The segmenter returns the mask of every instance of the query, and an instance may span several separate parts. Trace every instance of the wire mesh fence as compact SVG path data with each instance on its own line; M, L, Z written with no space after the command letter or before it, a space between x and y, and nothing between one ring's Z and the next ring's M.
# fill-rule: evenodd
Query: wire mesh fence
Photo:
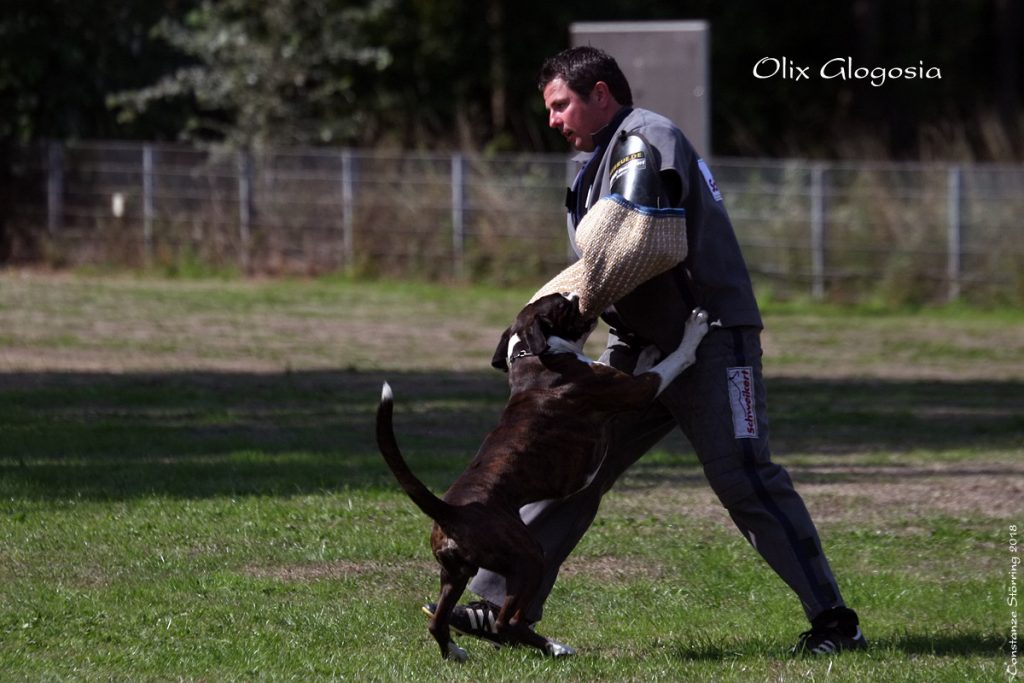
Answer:
M7 240L16 257L44 259L60 263L171 267L184 264L267 274L314 274L334 271L506 283L537 282L562 268L568 259L563 198L574 169L563 156L440 154L338 149L284 149L239 153L172 145L124 143L53 144L20 149L12 163L13 191L6 218ZM846 163L719 158L711 163L756 282L776 295L852 301L881 297L898 303L962 299L1001 303L1024 301L1024 167L987 165Z

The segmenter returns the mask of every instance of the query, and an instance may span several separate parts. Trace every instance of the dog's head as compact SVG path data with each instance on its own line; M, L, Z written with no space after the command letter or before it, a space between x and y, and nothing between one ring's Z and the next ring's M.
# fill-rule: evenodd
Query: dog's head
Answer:
M529 355L539 355L550 349L549 338L556 337L566 341L581 350L584 342L596 326L597 318L584 318L579 311L578 296L567 294L549 294L529 304L521 310L512 326L503 333L492 360L492 366L503 371L508 371L509 342L514 337L518 337Z

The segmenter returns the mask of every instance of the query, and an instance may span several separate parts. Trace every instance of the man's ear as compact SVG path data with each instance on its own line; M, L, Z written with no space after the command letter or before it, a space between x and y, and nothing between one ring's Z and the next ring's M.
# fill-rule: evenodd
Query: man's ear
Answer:
M496 369L506 372L508 371L507 355L508 351L508 346L510 339L510 327L504 331L492 357L491 366Z
M594 103L602 107L606 107L618 110L619 104L612 94L609 87L605 81L597 81L591 91L590 98Z

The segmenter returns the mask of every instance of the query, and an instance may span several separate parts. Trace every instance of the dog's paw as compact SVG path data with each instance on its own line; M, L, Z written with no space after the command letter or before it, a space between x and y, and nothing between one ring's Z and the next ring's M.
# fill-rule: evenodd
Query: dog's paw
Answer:
M468 653L462 648L457 645L453 642L448 642L448 653L446 659L462 663L466 662L468 659Z
M556 658L573 656L576 654L576 650L570 646L547 638L546 651L548 655Z
M636 365L633 374L638 375L648 372L661 358L661 354L657 346L652 344L642 350L637 359Z
M706 310L699 308L695 308L692 312L686 324L684 336L697 335L701 338L709 332L709 315Z

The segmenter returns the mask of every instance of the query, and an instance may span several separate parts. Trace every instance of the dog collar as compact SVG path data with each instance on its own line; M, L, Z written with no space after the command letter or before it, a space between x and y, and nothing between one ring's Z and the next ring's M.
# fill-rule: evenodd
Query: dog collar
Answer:
M535 355L525 348L521 350L510 355L508 359L509 365L516 360L526 357Z
M509 366L516 360L526 357L531 356L536 354L531 353L525 343L516 333L512 335L508 343L506 361Z

